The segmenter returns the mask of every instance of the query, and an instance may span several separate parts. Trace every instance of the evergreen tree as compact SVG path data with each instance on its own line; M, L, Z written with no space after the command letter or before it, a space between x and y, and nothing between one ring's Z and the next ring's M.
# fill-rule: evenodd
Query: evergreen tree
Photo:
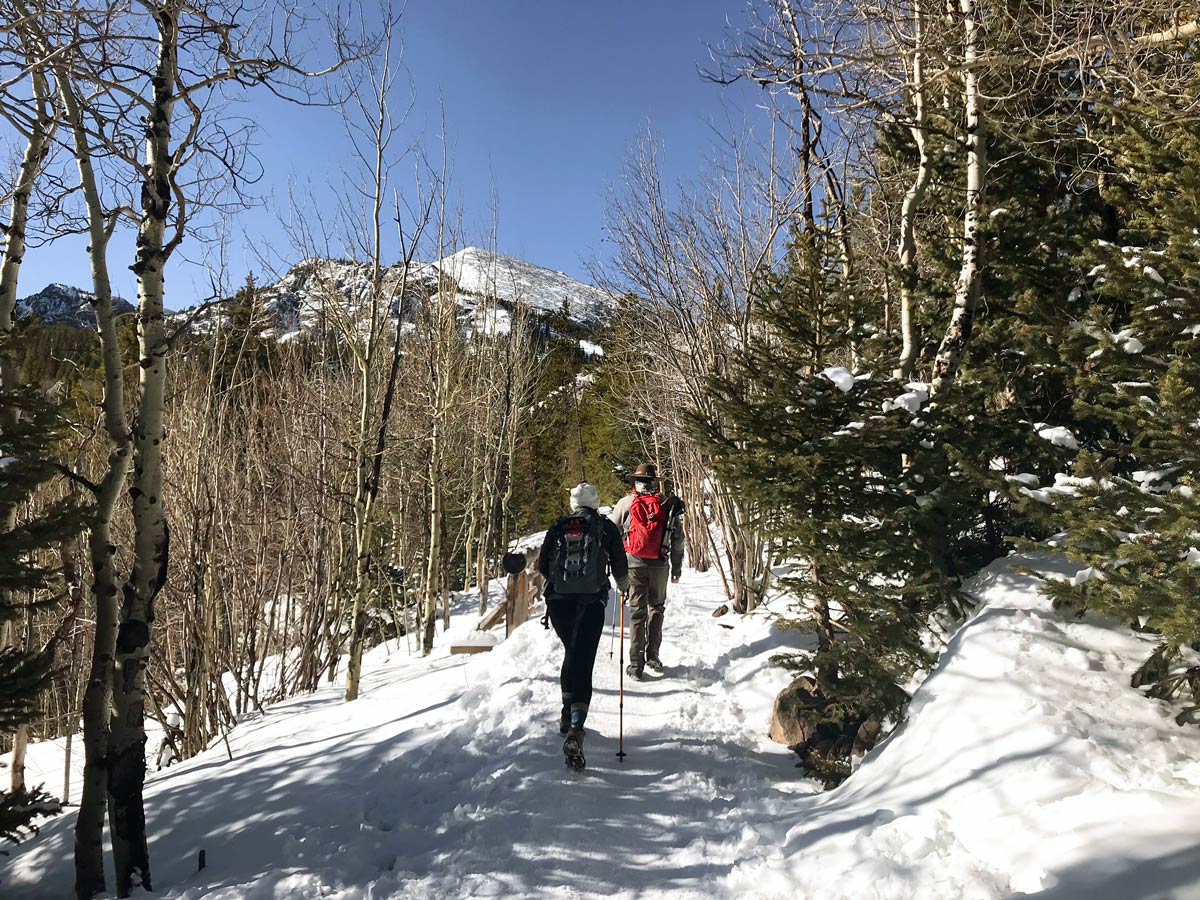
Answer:
M627 392L624 388L624 375L616 364L606 358L588 365L586 370L590 380L581 386L579 407L583 474L597 488L603 503L614 504L627 489L623 468L640 457L638 436L629 424L630 412Z
M578 384L576 379L583 366L577 340L569 335L571 328L568 306L564 300L563 308L550 317L545 326L546 352L542 360L533 394L535 400L526 435L522 442L515 473L514 506L517 534L544 529L562 513L566 490L581 479Z
M921 640L931 613L955 599L957 583L948 568L942 536L948 516L948 472L936 429L919 410L925 397L888 377L855 376L843 367L819 367L846 352L846 332L828 312L851 304L819 240L800 235L789 252L787 269L770 284L759 338L731 376L713 382L722 425L697 421L698 432L712 451L717 476L737 486L782 560L795 564L782 583L799 604L792 624L814 628L818 645L790 662L810 672L808 739L796 748L806 766L832 785L847 775L853 746L870 746L883 724L897 721L909 697L902 686L931 659Z
M1076 367L1060 352L1072 335L1071 322L1082 315L1088 302L1074 288L1078 281L1077 254L1103 232L1105 206L1095 176L1097 150L1078 127L1083 101L1076 75L1065 69L1056 73L1013 73L1023 87L990 105L986 214L980 235L982 260L979 307L971 340L954 384L939 397L932 423L942 430L940 445L954 482L956 516L947 520L944 541L949 568L960 577L1006 552L1013 538L1041 538L1055 529L1041 510L1013 501L1005 478L1020 475L1048 478L1061 469L1062 452L1036 436L1032 424L1082 428L1068 397ZM917 286L918 377L928 369L945 323L960 262L961 177L956 98L932 111L928 122L932 175L917 221L921 268ZM878 129L881 165L885 171L910 169L916 162L907 127L884 122ZM895 337L882 336L867 347L867 359L880 369L899 355Z
M28 520L18 518L17 527L0 541L0 631L18 635L27 616L55 600L55 572L42 562L43 552L82 528L81 512L72 502L63 502ZM0 426L0 512L26 508L36 489L56 473L50 456L55 441L60 437L61 420L56 409L29 387L0 390L0 407L11 412ZM11 732L35 719L41 694L49 683L52 665L52 648L23 647L12 639L0 651L0 731ZM58 811L58 804L39 788L16 791L0 791L0 836L13 842L34 829L35 818Z
M1200 723L1200 668L1186 663L1185 647L1200 647L1200 497L1200 246L1200 138L1181 116L1177 120L1128 101L1118 105L1113 133L1105 139L1119 173L1114 199L1127 218L1117 244L1099 241L1082 262L1089 269L1081 290L1092 302L1087 316L1077 323L1063 357L1075 367L1074 412L1083 428L1070 496L1058 504L1068 555L1087 566L1071 582L1047 582L1048 591L1059 602L1111 614L1159 634L1161 643L1133 680L1161 699L1189 693L1192 701L1179 720Z

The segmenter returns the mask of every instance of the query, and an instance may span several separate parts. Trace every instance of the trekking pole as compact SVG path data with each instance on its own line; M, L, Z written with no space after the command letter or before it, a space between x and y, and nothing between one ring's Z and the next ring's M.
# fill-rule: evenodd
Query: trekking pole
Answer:
M616 755L622 763L626 755L623 748L623 694L624 668L624 619L625 597L623 593L620 598L621 602L620 615L620 630L621 634L620 641L619 674L619 749Z
M612 620L611 634L610 647L610 660L614 657L615 653L616 632L617 618L617 613L612 613ZM619 600L621 599L619 595Z

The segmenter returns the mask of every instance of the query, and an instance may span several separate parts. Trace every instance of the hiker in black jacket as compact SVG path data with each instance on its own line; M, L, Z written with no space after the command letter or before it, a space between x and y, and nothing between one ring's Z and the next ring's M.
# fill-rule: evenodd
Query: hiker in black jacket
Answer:
M620 532L614 524L597 512L600 497L593 486L583 481L570 491L571 513L560 518L548 531L539 555L538 570L546 580L545 594L548 618L564 647L564 657L561 671L562 709L559 731L568 736L563 748L569 765L578 768L583 766L582 746L583 729L592 693L592 671L605 619L605 609L609 594L609 572L623 594L628 588L628 566Z

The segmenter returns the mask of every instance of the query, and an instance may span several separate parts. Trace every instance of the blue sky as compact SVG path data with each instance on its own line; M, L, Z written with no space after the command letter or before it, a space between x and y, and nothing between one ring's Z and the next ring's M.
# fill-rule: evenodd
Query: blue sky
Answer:
M498 249L582 278L586 259L603 254L604 193L640 132L651 126L661 139L667 177L686 177L698 171L718 140L713 129L736 133L756 118L757 90L747 86L724 88L702 80L696 68L708 61L706 45L722 40L727 18L739 22L742 0L603 0L408 0L401 24L407 66L418 100L406 124L406 137L435 142L444 103L452 166L452 189L463 208L471 242L487 241L493 194L499 207ZM256 151L266 174L254 189L266 205L240 214L232 221L228 268L235 283L249 271L263 274L258 252L269 246L277 259L290 261L295 255L277 221L291 184L310 185L318 197L329 197L346 139L335 111L292 106L260 95L238 105L237 113L259 122ZM85 287L91 282L81 241L70 241L28 252L21 276L22 296L56 280ZM205 293L208 277L197 263L208 252L198 241L188 241L168 272L168 307L181 308ZM126 267L133 251L131 236L114 245L111 260L117 290L132 298L135 282Z

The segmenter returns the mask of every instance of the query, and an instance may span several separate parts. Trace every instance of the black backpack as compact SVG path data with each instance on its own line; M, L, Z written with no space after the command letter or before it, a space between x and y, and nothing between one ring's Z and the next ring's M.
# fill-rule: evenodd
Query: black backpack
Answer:
M680 527L680 522L687 508L679 497L673 496L666 499L663 504L667 514L660 558L664 560L669 559L675 535Z
M558 595L592 595L608 591L608 555L603 543L603 522L595 511L585 508L577 512L561 517L553 527L554 541L550 563L550 589Z

